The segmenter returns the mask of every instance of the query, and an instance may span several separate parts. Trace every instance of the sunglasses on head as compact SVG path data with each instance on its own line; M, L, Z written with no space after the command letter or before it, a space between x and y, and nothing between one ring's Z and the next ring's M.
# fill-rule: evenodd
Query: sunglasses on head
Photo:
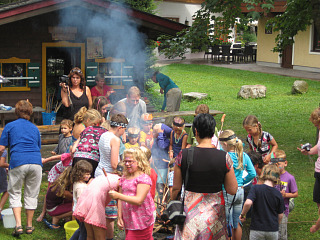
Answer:
M82 74L82 71L78 69L72 69L71 72L74 73L78 73Z

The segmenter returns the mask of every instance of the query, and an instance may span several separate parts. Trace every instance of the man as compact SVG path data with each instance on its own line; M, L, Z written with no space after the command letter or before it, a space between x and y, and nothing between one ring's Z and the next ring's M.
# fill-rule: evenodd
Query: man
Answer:
M127 97L123 99L118 102L124 102L126 106L126 116L128 120L129 124L128 127L140 127L140 121L141 115L147 112L146 103L142 100L139 98L141 97L139 88L135 86L132 86L128 91Z
M163 113L166 107L167 112L170 112L179 111L182 96L182 92L181 91L175 83L167 76L163 74L158 71L157 71L153 74L152 78L153 82L158 83L159 83L160 87L161 87L160 92L162 95L164 92L164 98L163 105L161 110ZM166 125L171 126L173 118L174 117L170 117L165 120Z

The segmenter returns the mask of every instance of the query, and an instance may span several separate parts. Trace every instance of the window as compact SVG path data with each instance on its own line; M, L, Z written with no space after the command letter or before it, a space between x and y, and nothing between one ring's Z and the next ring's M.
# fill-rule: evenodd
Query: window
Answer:
M27 77L28 75L28 65L31 61L28 59L9 58L11 59L0 59L0 74L9 80L11 82L0 84L0 91L26 91L30 90Z
M320 52L320 29L318 27L320 26L316 26L314 23L313 30L313 42L312 51L316 52Z

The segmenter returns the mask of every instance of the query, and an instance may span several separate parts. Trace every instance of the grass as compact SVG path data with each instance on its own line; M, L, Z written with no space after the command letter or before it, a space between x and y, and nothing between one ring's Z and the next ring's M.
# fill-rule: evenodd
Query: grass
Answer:
M313 223L318 217L316 204L312 202L314 163L309 161L307 157L300 154L296 147L307 142L315 144L316 138L316 129L308 120L311 112L319 105L320 84L316 81L306 80L309 85L309 93L302 95L290 95L291 87L296 78L286 77L268 74L222 68L212 66L173 64L160 69L164 73L171 77L184 93L191 92L203 92L208 94L208 98L201 101L190 102L182 101L180 110L194 110L198 104L206 103L212 109L223 111L227 115L224 124L224 129L233 129L241 139L245 139L246 133L242 126L243 119L250 114L256 115L262 124L262 128L273 135L280 148L286 152L288 161L287 171L294 175L298 184L299 196L295 202L295 208L289 216L288 233L288 239L292 240L309 239L319 239L320 233L310 234L309 229ZM63 229L57 230L50 230L42 223L33 222L36 230L31 236L23 234L20 239L65 239L65 233ZM238 99L237 94L241 86L247 84L261 84L267 86L267 97L260 99ZM160 87L151 82L147 84L150 88L149 92L152 96L152 102L160 109L163 98L158 91ZM39 199L39 206L35 214L35 218L39 215L47 187L46 178L44 176ZM0 227L0 240L14 239L11 235L13 229L4 229L1 222ZM220 114L215 118L220 129ZM187 122L192 122L192 118L187 118ZM317 156L313 156L314 162ZM23 212L23 220L26 217ZM25 227L25 219L22 223Z
M279 149L283 149L287 153L288 166L286 170L295 176L298 187L299 196L295 201L295 208L289 216L288 233L288 239L319 239L320 233L310 234L309 229L318 217L316 204L312 200L313 188L314 180L313 176L314 170L314 162L317 158L317 155L312 156L313 162L309 161L308 157L301 154L296 148L302 144L309 142L314 145L316 141L316 129L308 119L312 111L319 106L319 98L320 86L319 82L310 80L305 80L309 86L309 90L306 94L300 95L294 95L290 94L293 83L297 78L288 77L269 74L200 65L171 64L162 68L161 72L169 76L179 86L183 93L192 92L202 92L208 94L208 98L204 100L192 102L182 101L180 110L185 111L189 110L194 111L198 104L207 104L210 109L223 111L227 115L224 124L224 129L233 129L239 137L244 140L246 136L246 132L242 126L242 122L246 116L252 114L257 116L262 125L263 130L270 132L278 143ZM267 86L267 97L259 99L248 99L246 100L237 98L237 94L242 85L251 85L254 84L261 84ZM153 96L157 96L158 100L154 99L153 102L161 102L163 97L158 92L159 86L155 84L149 83L152 87L151 92ZM221 116L217 114L216 120L219 129ZM192 122L192 118L187 118L187 122Z

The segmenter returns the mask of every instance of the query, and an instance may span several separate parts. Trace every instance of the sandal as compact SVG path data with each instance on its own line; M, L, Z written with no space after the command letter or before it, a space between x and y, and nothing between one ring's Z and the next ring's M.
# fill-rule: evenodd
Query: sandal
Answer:
M13 233L11 234L15 237L19 237L22 233L23 235L23 227L21 226L17 226L19 227L15 227Z
M48 228L53 229L59 229L61 226L54 224L51 223L46 219L44 217L43 221L47 226Z
M35 229L32 225L32 227L28 227L27 225L26 230L26 234L32 234Z

